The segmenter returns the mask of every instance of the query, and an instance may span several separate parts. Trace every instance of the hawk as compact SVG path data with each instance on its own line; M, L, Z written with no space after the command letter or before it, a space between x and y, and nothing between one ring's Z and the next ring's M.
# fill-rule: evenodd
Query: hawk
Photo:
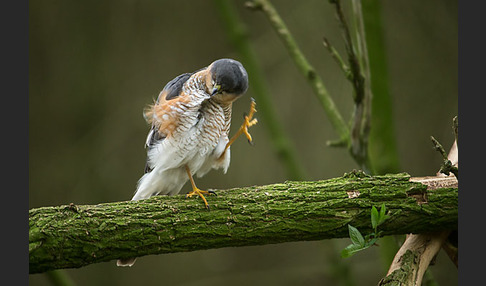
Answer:
M212 169L222 169L225 174L230 164L230 145L243 133L251 144L252 138L247 129L256 124L257 120L253 118L255 111L255 102L252 98L249 114L245 115L243 123L235 135L229 139L231 121L232 103L244 94L248 88L248 74L241 63L232 59L220 59L215 61L208 66L192 73L184 73L169 81L160 93L156 102L145 110L144 117L151 127L146 140L147 158L144 175L139 179L135 193L132 200L141 200L157 195L177 195L187 181L191 181L192 191L185 196L189 197L197 195L201 198L208 209L210 209L204 194L210 194L215 192L197 189L193 176L202 177ZM132 266L136 259L131 258L116 261L118 266Z

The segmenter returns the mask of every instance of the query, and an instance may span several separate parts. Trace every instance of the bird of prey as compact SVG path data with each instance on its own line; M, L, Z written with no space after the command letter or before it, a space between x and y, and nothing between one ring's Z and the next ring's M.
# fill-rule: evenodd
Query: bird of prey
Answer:
M132 200L141 200L157 195L177 195L187 181L191 181L192 191L185 196L189 197L198 195L209 210L209 205L203 194L215 193L211 191L203 191L196 187L193 176L202 177L212 169L222 169L225 174L230 164L230 145L243 133L251 144L252 138L247 129L257 123L257 119L253 118L255 111L255 102L252 98L249 114L245 115L243 123L235 135L229 139L232 108L232 103L247 91L248 85L248 74L240 62L232 59L220 59L213 62L208 66L192 73L185 73L176 77L167 84L160 93L156 102L144 111L144 117L151 126L146 142L147 158L145 173L138 182L136 190ZM117 266L132 266L136 258L117 260Z

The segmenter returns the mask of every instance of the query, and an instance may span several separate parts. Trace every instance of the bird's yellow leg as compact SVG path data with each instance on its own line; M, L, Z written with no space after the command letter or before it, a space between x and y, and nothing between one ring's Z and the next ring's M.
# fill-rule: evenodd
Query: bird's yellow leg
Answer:
M192 195L197 195L201 197L203 200L207 209L209 209L209 205L206 199L203 194L215 194L215 192L211 191L203 191L196 187L193 177L189 168L186 164L185 167L185 169L190 180L192 188L192 191L187 194L185 198L194 196Z
M254 113L257 111L255 107L256 103L254 99L252 97L251 102L251 104L249 114L244 116L244 121L236 133L229 141L226 145L224 150L219 158L223 157L226 151L234 142L240 135L245 134L245 135L250 143L252 142L252 138L249 132L248 133L248 128L256 124L257 124L258 120L255 118L253 118Z

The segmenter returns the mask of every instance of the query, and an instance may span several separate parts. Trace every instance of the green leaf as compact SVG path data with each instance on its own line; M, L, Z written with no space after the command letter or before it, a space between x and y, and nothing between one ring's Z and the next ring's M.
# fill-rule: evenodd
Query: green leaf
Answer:
M375 231L375 233L380 219L380 215L377 210L376 207L372 206L371 213L371 219L372 227Z
M380 208L380 218L383 218L384 217L386 212L386 208L384 203L383 202Z
M346 247L346 248L341 251L341 256L342 258L346 258L351 256L355 254L355 253L364 249L367 248L356 244L351 244Z
M362 235L357 228L354 227L348 224L348 229L350 238L354 245L363 246L364 246L364 239Z
M380 209L380 211L378 225L382 224L385 220L389 218L390 217L386 215L386 208L384 203L383 203Z

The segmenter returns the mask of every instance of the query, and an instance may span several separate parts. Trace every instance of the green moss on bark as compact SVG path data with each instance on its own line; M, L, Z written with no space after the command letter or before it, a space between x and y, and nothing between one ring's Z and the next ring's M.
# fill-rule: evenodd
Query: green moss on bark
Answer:
M305 182L290 181L272 185L248 187L217 191L218 196L207 196L211 211L206 210L200 199L181 196L160 196L141 201L108 203L93 205L71 205L33 209L29 211L29 273L37 273L55 269L80 267L93 263L146 255L240 246L259 245L292 241L317 240L347 237L348 233L347 224L351 224L364 233L372 231L369 212L372 206L379 206L384 202L391 217L380 227L384 235L412 233L457 229L457 188L445 188L427 191L425 185L410 181L408 174L401 174L369 177L358 174L347 174L340 178L319 181ZM427 203L417 203L417 198L426 198Z

